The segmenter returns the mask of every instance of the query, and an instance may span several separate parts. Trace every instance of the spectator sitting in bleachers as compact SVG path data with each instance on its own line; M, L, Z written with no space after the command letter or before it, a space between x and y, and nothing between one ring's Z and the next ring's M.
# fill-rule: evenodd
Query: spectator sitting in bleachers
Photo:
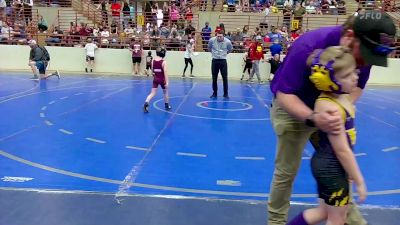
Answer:
M61 41L61 36L59 35L63 35L63 31L57 26L56 25L53 29L53 33L52 31L53 36L51 36L48 38L47 38L45 42L48 44L51 43L60 43Z
M232 44L234 44L236 42L241 42L243 39L243 37L241 33L241 28L237 28L233 35L232 36Z
M130 38L137 35L136 27L135 29L132 24L131 26L130 24L130 26L124 29L124 34L125 32L126 37Z
M205 27L203 27L201 32L202 40L202 46L204 51L208 50L207 49L207 44L211 36L212 29L210 28L212 27L210 27L208 22L205 22Z
M264 34L266 35L262 35L265 36L263 38L263 42L265 46L270 46L271 42L271 41L268 35Z
M13 29L9 26L7 22L3 22L2 24L0 35L0 41L9 40L11 40L13 36Z
M293 1L291 0L285 0L283 5L284 7L288 7L288 6L292 8L293 6Z
M168 38L170 34L170 29L164 24L166 23L162 23L160 29L160 33L161 37Z
M275 43L275 42L277 39L279 44L280 43L282 39L282 36L276 27L274 27L270 30L272 31L268 34L270 38L271 42Z
M229 7L227 2L228 1L224 0L224 2L223 2L221 11L224 12L228 12L228 7Z
M108 29L106 28L108 27L103 27L103 29L102 27L100 31L101 43L104 44L108 44L109 42L110 33Z
M155 48L159 46L160 38L160 31L158 29L157 25L154 25L153 28L152 32L150 34L150 44L151 48Z
M75 24L74 22L70 22L69 34L72 35L79 35L79 29Z
M346 12L345 1L341 0L343 1L339 1L337 8L338 15L346 15Z
M183 24L179 23L177 26L177 31L179 36L181 37L185 35L185 31L186 32L184 27Z
M185 35L187 35L192 34L192 35L194 34L196 30L195 29L192 25L191 22L188 22L188 24L186 28L185 29Z
M278 31L281 35L282 37L281 41L284 45L285 44L289 41L289 35L288 30L286 26L282 26L282 28Z
M300 29L296 29L298 30L292 30L291 33L290 38L290 42L292 42L296 40L300 35Z
M180 47L180 40L181 40L179 36L178 37L178 33L174 31L174 33L173 31L169 40L168 47L172 48L170 49L173 50L178 51Z
M263 7L261 3L259 3L261 2L257 0L255 4L254 3L253 12L254 12L258 13L262 11L263 9Z
M186 10L185 15L185 19L190 22L193 20L193 13L191 8L189 7L187 7Z
M232 42L232 35L230 31L229 31L225 37L230 41Z
M100 30L97 24L96 23L92 30L92 36L97 37L99 36ZM94 39L96 43L98 41L95 37Z
M316 8L314 4L314 1L312 0L307 0L304 2L304 6L307 14L316 14Z
M329 0L329 13L333 15L338 15L337 6L338 5L336 0Z
M81 25L81 29L80 27L79 34L80 36L84 36L84 37L88 36L93 33L91 28L88 27L88 25L82 22Z
M277 1L272 1L271 5L270 6L270 12L275 14L276 13L280 12L279 11L277 4Z
M249 12L250 10L250 5L249 0L242 0L242 11L245 12Z
M44 17L40 15L39 18L38 24L38 28L40 32L46 32L48 29L48 25L47 21L43 18Z
M228 8L228 12L235 12L235 0L227 0Z
M324 14L328 14L329 12L329 4L330 6L329 0L322 0L321 3L321 12Z
M239 4L235 4L235 12L242 12L243 10L242 11L242 6Z
M151 43L150 35L146 32L145 32L142 37L143 43L143 49L148 50L150 49L150 41Z
M111 37L113 34L114 36L118 34L119 32L119 27L116 20L114 18L110 26L110 33Z
M217 0L211 0L212 4L212 11L216 10L215 9L216 3L217 5Z

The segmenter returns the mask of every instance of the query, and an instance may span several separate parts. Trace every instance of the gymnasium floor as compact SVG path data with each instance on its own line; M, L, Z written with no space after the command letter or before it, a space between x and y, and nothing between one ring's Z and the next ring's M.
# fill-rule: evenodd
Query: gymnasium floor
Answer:
M171 112L164 111L161 90L152 102L149 115L142 112L142 104L151 87L151 80L142 77L110 76L64 75L59 81L56 77L42 82L28 80L31 74L0 72L0 216L0 224L222 224L266 224L266 201L272 176L276 141L269 119L269 106L272 98L268 85L244 84L230 81L230 99L227 101L220 97L216 100L209 99L211 92L211 82L207 80L170 79ZM357 105L358 141L355 152L366 179L369 195L362 211L372 224L387 225L398 224L400 214L400 87L387 87L369 86ZM309 144L304 152L301 168L295 182L292 201L301 203L297 211L316 203L316 187L310 172L310 160L313 150ZM83 214L75 213L79 209Z

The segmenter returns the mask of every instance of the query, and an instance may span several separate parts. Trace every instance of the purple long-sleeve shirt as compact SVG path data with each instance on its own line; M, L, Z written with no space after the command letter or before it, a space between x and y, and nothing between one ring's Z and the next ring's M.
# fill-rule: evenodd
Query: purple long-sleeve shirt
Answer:
M341 26L334 26L332 27L325 27L308 32L299 37L292 45L289 49L287 54L283 62L277 71L271 85L271 90L275 95L279 91L283 93L296 95L307 105L312 109L316 100L320 93L311 82L309 78L311 71L309 66L307 66L307 59L312 52L317 49L324 49L331 46L336 46L340 45L340 40L343 27ZM360 71L358 83L358 87L364 88L369 78L371 66L365 66L359 68Z

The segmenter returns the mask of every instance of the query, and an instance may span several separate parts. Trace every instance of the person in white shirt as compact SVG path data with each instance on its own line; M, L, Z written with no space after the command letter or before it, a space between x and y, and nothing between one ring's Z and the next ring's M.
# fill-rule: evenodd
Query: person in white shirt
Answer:
M85 70L87 74L88 70L88 67L90 67L90 72L93 72L94 63L95 57L95 53L96 49L98 49L97 45L92 42L94 41L90 38L88 38L88 42L85 46L86 54L86 66Z
M107 44L109 43L108 38L110 37L110 33L107 29L107 28L104 27L103 30L100 31L101 41L102 44Z
M13 28L9 26L5 21L2 26L1 28L0 26L0 40L7 40L12 39L13 35Z
M192 73L193 71L193 63L191 58L193 54L194 50L194 39L190 39L189 43L186 46L186 50L184 54L185 67L183 73L182 77L184 78L185 77L185 73L188 66L189 63L191 67L190 72L190 77L194 77Z
M135 35L135 31L132 26L134 26L132 25L128 27L127 26L124 30L124 34L125 32L126 37L133 37Z
M163 21L164 13L163 15L163 11L160 7L160 9L157 9L156 15L157 19L157 27L160 27Z

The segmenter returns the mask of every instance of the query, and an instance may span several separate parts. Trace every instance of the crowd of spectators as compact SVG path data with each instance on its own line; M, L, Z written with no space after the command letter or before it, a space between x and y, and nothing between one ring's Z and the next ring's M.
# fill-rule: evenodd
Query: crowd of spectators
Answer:
M174 0L160 4L156 2L146 2L143 14L146 22L144 26L136 25L138 13L135 8L135 2L126 0L119 1L99 0L87 0L101 15L100 23L92 25L82 22L70 22L69 27L62 29L58 26L51 25L40 15L32 16L33 0L24 1L18 0L9 1L0 0L0 41L11 41L15 43L24 43L31 38L31 33L44 33L47 37L45 41L48 45L77 46L83 45L89 36L101 47L125 48L135 39L141 40L144 49L154 49L158 46L162 45L172 50L184 50L187 43L192 39L201 43L194 43L198 50L206 51L207 42L214 33L223 30L226 37L233 42L234 52L244 52L250 43L257 36L261 36L266 50L277 42L285 50L300 35L306 31L303 29L289 30L291 25L291 17L300 21L305 14L346 14L345 2L341 0L229 0L223 2L222 11L248 11L264 13L266 20L260 22L260 26L250 30L249 26L239 27L233 30L226 31L223 23L213 29L207 22L203 28L198 30L202 25L196 23L192 8L198 6L200 10L207 10L207 0ZM273 13L283 13L283 24L279 27L268 24L267 16ZM217 0L211 0L211 11L216 7Z

